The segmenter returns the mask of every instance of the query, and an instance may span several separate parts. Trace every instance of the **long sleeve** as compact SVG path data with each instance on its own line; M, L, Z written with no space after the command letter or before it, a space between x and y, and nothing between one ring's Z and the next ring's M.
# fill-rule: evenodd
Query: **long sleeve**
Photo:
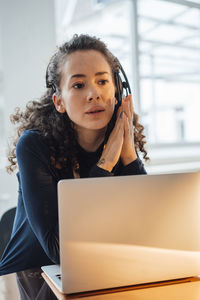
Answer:
M90 170L89 175L89 177L106 177L115 175L113 173L103 169L99 167L95 164Z
M33 131L27 133L25 132L20 138L17 145L16 152L17 160L19 169L21 188L25 209L29 224L43 249L49 258L55 263L59 263L59 249L58 226L58 217L57 194L57 182L56 177L48 161L47 148L45 144L43 143L39 134Z
M122 162L120 160L119 162L115 168L110 172L98 167L96 164L90 169L89 177L97 177L116 176L135 175L142 175L147 174L147 173L142 162L140 158L138 157L137 159L126 166L123 166Z
M126 166L123 166L119 171L118 175L122 175L120 176L127 175L142 175L147 174L147 173L142 162L140 158L138 157L137 159Z

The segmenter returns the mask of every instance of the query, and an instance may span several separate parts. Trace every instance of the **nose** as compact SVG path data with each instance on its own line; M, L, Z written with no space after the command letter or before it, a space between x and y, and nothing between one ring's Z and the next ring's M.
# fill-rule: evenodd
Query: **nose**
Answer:
M100 98L98 90L94 87L91 87L88 93L87 97L87 101L90 102L94 101L95 100L99 100Z

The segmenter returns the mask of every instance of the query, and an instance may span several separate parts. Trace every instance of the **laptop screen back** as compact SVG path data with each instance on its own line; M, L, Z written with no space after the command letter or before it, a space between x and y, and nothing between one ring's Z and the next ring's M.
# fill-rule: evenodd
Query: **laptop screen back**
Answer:
M177 275L174 272L174 278L179 278L184 275L184 266L179 259L183 253L182 262L186 259L183 255L194 253L193 259L187 261L191 269L185 273L190 277L193 271L197 273L197 258L199 261L200 245L200 172L192 173L157 175L147 175L100 178L64 180L60 181L58 186L61 259L62 272L67 273L65 280L70 285L78 280L83 280L83 284L78 291L104 288L130 284L130 276L141 271L130 273L127 268L131 264L134 269L134 257L137 258L136 265L140 260L138 255L149 258L145 266L151 261L151 263L158 261L162 264L162 269L175 264L180 265ZM110 275L103 274L104 281L102 285L95 281L92 284L92 278L103 263L105 271L109 265ZM147 278L142 279L142 271L138 282L136 277L134 283L171 279L172 273L161 276L148 274ZM120 258L123 265L126 265L127 275L120 273L119 266ZM115 271L119 271L117 276L107 283L105 282ZM88 287L84 285L89 282Z

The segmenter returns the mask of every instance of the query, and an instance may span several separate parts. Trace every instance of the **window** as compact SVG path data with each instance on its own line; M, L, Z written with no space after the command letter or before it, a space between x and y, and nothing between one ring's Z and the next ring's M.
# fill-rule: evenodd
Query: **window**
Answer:
M118 1L114 0L95 1L88 0L80 1L82 0L72 1L73 0L65 2L61 1L56 1L57 14L57 40L59 44L72 37L73 34L87 33L101 38L105 41L109 48L126 67L127 71L131 77L131 68L130 64L131 48L130 38L131 34L130 10L131 0Z
M107 0L103 1L89 0L63 1L55 1L57 9L57 31L58 43L70 38L75 33L89 33L99 37L106 42L110 50L118 57L126 72L133 92L134 104L135 109L145 127L145 134L147 138L149 155L151 159L151 163L147 168L150 173L168 172L200 169L200 136L199 132L200 124L199 112L200 106L200 1L176 0Z
M200 138L199 130L200 90L200 3L198 8L190 6L181 5L181 1L175 1L180 3L172 3L171 1L155 0L140 0L138 3L138 27L139 31L140 75L141 109L145 124L148 133L149 139L152 143L169 143L192 142L199 142Z

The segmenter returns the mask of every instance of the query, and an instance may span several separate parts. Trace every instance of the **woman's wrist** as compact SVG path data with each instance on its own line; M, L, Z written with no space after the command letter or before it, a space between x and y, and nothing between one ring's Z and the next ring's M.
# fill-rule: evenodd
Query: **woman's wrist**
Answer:
M131 163L137 159L137 156L136 151L135 153L131 154L133 155L127 156L124 158L121 157L122 162L124 166L125 166Z
M97 166L107 171L111 172L113 168L111 164L104 159L106 158L101 157L97 163Z

